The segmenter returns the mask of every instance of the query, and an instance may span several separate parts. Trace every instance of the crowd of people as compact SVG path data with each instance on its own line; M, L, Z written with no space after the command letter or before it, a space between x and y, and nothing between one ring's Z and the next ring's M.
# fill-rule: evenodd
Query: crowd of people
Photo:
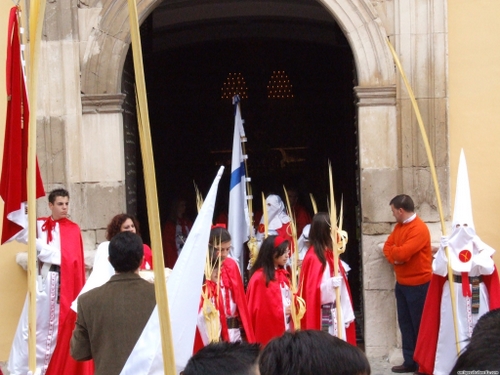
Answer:
M370 366L364 353L357 347L355 314L347 275L348 267L335 252L337 245L329 212L319 212L310 217L307 212L289 214L280 196L272 194L266 198L267 212L263 215L257 228L258 253L249 266L249 279L246 287L238 260L231 258L232 243L231 236L224 224L213 224L209 237L204 280L201 286L197 325L193 339L193 354L183 371L183 375L212 374L321 374L370 375ZM141 241L138 222L132 215L124 214L115 215L107 227L106 240L97 249L92 273L86 281L80 227L68 219L69 195L65 189L56 189L49 194L50 217L38 219L37 251L41 269L37 289L37 366L44 374L111 375L120 373L156 306L153 281L140 276L140 271L153 269L151 249ZM500 307L500 285L496 268L491 258L494 250L482 242L475 233L470 211L460 211L456 202L452 235L442 238L440 250L433 256L428 227L416 214L413 199L403 194L393 198L389 203L396 223L383 248L384 255L394 268L396 279L395 292L404 363L392 368L394 373L448 374L481 366L490 370L499 369L498 335L500 324L498 311L490 311ZM164 228L165 266L174 268L193 225L185 216L185 201L179 201ZM11 375L28 374L27 331L27 309L25 305L14 340L8 365ZM458 312L458 327L461 349L456 351L452 313L453 308ZM451 268L455 285L449 284L447 276ZM449 307L450 295L455 292L455 306ZM288 191L291 202L296 190ZM300 216L300 225L294 221Z

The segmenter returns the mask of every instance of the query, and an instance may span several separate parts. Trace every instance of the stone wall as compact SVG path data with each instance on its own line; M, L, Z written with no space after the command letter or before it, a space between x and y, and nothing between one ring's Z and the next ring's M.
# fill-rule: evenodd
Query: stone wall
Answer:
M429 223L439 222L438 207L424 146L407 92L397 74L386 41L388 36L395 47L417 98L428 135L437 170L445 216L449 216L447 84L447 64L446 0L320 0L324 7L338 22L350 43L356 63L358 110L360 185L362 220L362 244L364 284L365 348L369 356L387 355L398 343L398 333L393 292L394 284L392 269L382 257L380 247L391 230L392 218L388 203L395 194L406 193L414 198L420 216ZM125 193L121 74L130 39L126 0L81 1L48 2L41 64L37 148L42 174L48 189L63 185L71 192L71 217L81 225L86 249L90 250L103 240L104 228L114 214L125 210ZM161 1L145 0L139 2L139 16L142 21ZM47 205L40 204L40 214Z

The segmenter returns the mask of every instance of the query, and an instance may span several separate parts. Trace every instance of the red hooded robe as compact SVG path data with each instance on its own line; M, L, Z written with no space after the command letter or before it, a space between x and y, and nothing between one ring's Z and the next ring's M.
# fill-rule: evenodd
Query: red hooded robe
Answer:
M429 287L423 311L414 357L415 361L419 364L419 372L430 374L434 373L435 357L437 349L440 321L440 310L443 287L448 278L433 274ZM490 275L482 275L483 281L488 291L489 297L489 306L490 310L500 308L500 282L496 266L494 272Z
M266 278L261 267L252 275L247 288L247 302L249 312L254 329L256 341L264 346L273 338L281 336L285 331L284 313L281 289L279 284L284 283L290 288L290 282L288 278L288 272L280 268L275 270L275 280L270 281L266 287Z
M321 283L324 271L324 267L316 255L313 247L310 247L303 261L300 276L300 280L299 285L301 286L299 294L304 300L306 304L306 312L301 321L301 329L306 329L321 330ZM346 341L353 345L356 345L356 337L355 322L353 321L346 329ZM331 250L325 252L327 263L328 261L330 272L330 276L333 276L333 254ZM352 302L351 293L344 269L339 258L339 271L343 278Z
M230 303L229 298L229 292L231 292L232 297L237 307L237 312L246 335L247 341L251 343L255 343L255 338L253 326L249 315L246 297L241 275L237 263L233 259L228 257L223 261L221 269L221 278L225 287L222 297L225 299L225 306L229 307ZM229 316L228 311L226 311L226 316Z

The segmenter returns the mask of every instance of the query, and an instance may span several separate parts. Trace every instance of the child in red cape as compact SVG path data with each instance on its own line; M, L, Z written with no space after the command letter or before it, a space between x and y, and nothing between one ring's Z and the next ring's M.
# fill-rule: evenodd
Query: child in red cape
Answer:
M306 312L301 321L301 329L325 330L334 336L338 336L334 327L336 318L335 308L336 304L336 293L335 288L340 288L340 299L343 319L342 338L353 345L356 345L356 336L351 294L344 269L340 260L338 262L339 276L334 277L334 264L332 246L330 219L327 213L321 212L314 215L309 234L309 239L311 246L307 252L302 264L299 284L301 288L300 293L306 304Z
M288 260L290 251L288 240L280 236L268 236L263 242L256 260L250 271L250 280L247 289L247 297L248 307L254 329L256 342L264 346L272 339L281 335L286 331L292 329L291 312L292 297L288 272L284 268Z
M217 224L211 231L210 235L209 250L216 256L220 255L222 262L220 274L220 291L227 324L229 341L232 342L242 341L255 342L253 327L249 315L243 282L240 270L236 261L230 257L231 243L231 237L224 224Z

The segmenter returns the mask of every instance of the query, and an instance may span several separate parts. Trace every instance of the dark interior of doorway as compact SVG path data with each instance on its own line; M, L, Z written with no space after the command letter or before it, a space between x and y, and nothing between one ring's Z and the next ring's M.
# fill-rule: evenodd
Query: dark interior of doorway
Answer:
M353 56L347 42L336 46L299 42L258 39L242 39L208 42L171 49L158 54L145 52L144 57L161 224L166 222L172 200L182 197L188 201L188 215L194 219L196 212L193 182L206 194L220 165L225 165L226 169L219 186L217 210L227 210L231 154L234 120L231 99L221 99L221 89L230 73L240 73L244 79L248 97L240 102L247 137L248 173L252 180L254 207L261 207L261 192L283 194L283 185L297 187L303 205L312 215L312 207L308 194L313 194L321 211L327 211L328 183L328 161L332 163L337 205L342 201L344 208L344 229L348 232L349 240L343 259L350 265L349 280L359 326L358 339L362 344L362 280L360 238L360 218L358 168L358 143L353 88L356 84ZM132 64L130 50L125 63L123 90L128 94L125 109L125 143L128 210L136 213L141 224L143 240L148 244L149 236L141 159L135 125L126 120L134 117ZM293 98L277 99L268 98L267 87L273 72L286 71L292 87Z

